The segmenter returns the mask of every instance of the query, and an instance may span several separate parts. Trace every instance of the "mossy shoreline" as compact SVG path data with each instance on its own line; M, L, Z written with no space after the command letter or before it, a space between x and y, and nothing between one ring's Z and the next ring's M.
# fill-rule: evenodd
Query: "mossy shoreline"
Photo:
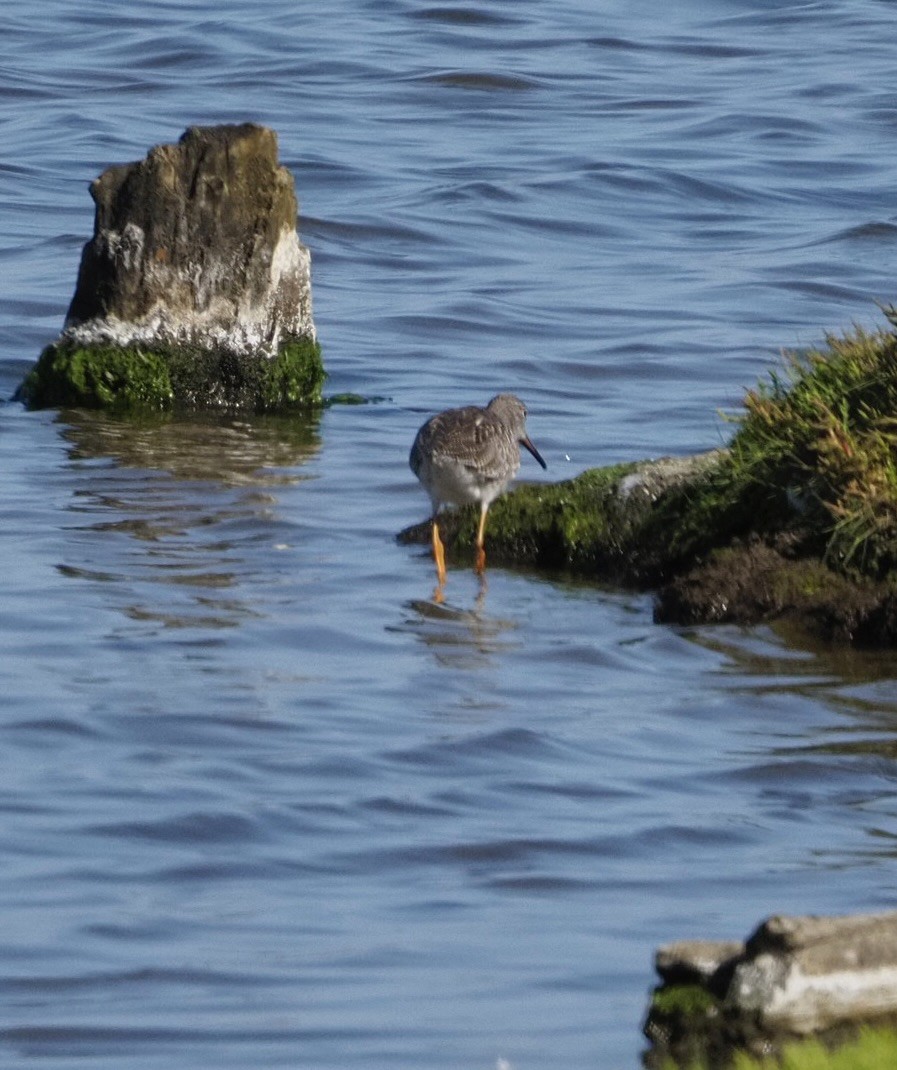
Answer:
M520 485L491 508L486 547L490 562L566 570L624 586L657 590L657 620L682 623L727 622L750 623L786 618L827 639L886 647L897 643L897 333L897 312L885 309L891 327L871 334L859 328L840 339L830 335L824 348L786 359L783 369L748 393L729 447L694 457L593 469L559 484ZM476 522L475 510L469 508L444 518L450 556L462 561L472 543ZM430 531L425 523L400 533L400 542L425 542Z
M786 1033L777 1034L730 1015L724 998L715 996L699 984L661 986L653 995L645 1032L652 1045L643 1055L643 1065L649 1070L892 1070L897 1064L897 1023L893 1015L883 1014L872 1023L859 1024L843 1023L806 1038Z
M175 408L205 408L238 409L262 413L320 407L325 377L319 343L309 337L288 340L273 357L232 352L226 348L205 349L195 346L159 345L81 345L64 337L46 347L16 392L16 398L31 408L64 407L98 408L126 412L157 411Z
M752 1037L726 1035L723 1006L691 1002L692 994L683 987L680 996L670 996L668 1008L652 1008L659 1023L666 1015L672 1030L690 1028L690 1041L664 1048L664 1054L647 1053L642 1061L649 1070L892 1070L897 1064L897 1029L891 1019L877 1025L847 1026L829 1031L828 1035L804 1038L784 1037L773 1038L760 1032ZM681 996L681 1003L672 1004Z

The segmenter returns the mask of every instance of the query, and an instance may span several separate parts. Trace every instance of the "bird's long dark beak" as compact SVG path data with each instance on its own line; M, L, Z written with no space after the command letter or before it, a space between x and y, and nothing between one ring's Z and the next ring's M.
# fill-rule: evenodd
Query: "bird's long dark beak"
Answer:
M522 437L520 442L532 455L541 466L543 469L547 469L547 465L537 449L530 439L527 437Z

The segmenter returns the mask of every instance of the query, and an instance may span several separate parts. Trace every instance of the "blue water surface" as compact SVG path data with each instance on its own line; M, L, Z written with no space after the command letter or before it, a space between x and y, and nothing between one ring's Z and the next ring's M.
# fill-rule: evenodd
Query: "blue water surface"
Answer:
M252 120L273 126L300 200L299 232L312 251L315 317L333 392L352 391L383 400L300 419L211 416L137 421L0 406L0 920L0 1065L18 1068L473 1068L634 1070L658 944L688 935L743 937L768 913L873 910L895 906L895 656L818 648L767 629L672 629L653 625L651 599L563 578L490 569L485 591L467 567L451 570L444 606L432 602L432 562L393 536L428 510L406 462L415 429L429 413L512 389L524 397L547 474L524 459L525 477L561 479L592 465L715 447L731 432L722 417L786 349L819 345L827 330L882 326L897 274L897 16L890 2L491 0L286 2L8 0L0 16L0 396L6 399L62 324L93 215L87 186L107 165L140 158L190 125Z

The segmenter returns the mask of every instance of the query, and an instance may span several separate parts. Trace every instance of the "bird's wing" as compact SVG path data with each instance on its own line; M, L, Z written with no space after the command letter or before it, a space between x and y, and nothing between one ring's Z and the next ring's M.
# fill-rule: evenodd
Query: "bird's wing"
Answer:
M431 444L434 457L462 465L478 479L487 483L507 476L509 465L513 465L514 445L506 428L482 409L471 407L453 411L450 418L433 429L433 436Z

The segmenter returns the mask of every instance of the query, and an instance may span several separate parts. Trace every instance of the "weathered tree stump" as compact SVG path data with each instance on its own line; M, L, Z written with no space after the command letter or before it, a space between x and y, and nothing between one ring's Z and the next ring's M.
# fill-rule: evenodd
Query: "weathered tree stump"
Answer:
M300 243L296 229L297 205L291 173L279 164L276 133L266 127L247 124L189 128L176 144L156 145L141 162L109 167L90 187L96 208L94 236L84 247L76 288L61 335L44 353L20 389L20 397L32 406L73 405L109 407L223 406L265 410L319 404L324 376L312 315L309 251Z

